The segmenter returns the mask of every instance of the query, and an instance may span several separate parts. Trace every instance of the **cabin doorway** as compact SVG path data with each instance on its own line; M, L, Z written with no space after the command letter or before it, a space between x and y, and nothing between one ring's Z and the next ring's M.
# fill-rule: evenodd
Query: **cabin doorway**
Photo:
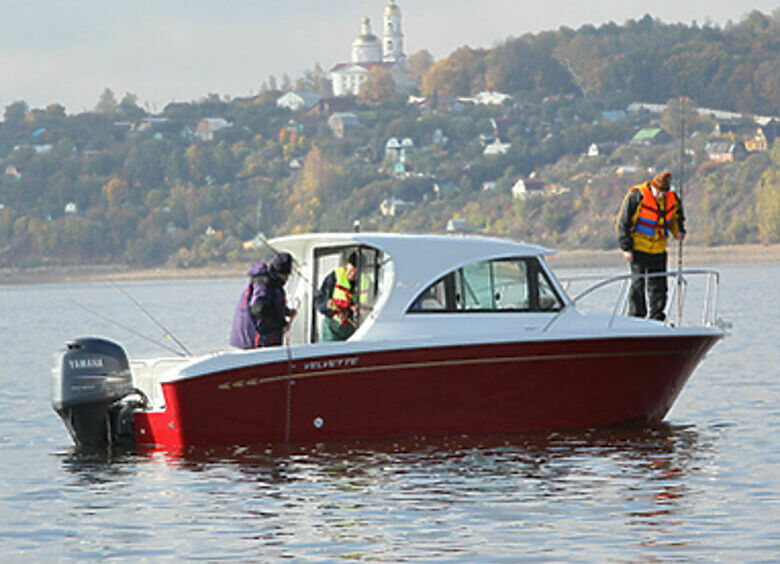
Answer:
M376 249L365 246L341 246L315 250L313 276L318 294L326 277L337 268L342 266L353 251L357 254L358 262L357 286L355 295L357 310L354 321L357 326L372 312L380 291L382 253ZM310 342L315 343L321 341L322 324L324 316L316 307L316 300L312 300L311 313Z

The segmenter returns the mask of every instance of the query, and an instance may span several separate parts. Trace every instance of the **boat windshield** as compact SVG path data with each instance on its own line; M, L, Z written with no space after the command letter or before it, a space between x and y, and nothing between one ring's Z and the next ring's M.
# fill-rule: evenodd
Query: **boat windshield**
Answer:
M455 270L442 277L427 288L418 296L409 309L408 313L477 312L546 312L559 311L563 306L563 301L557 293L536 257L523 257L521 258L507 258L471 263Z

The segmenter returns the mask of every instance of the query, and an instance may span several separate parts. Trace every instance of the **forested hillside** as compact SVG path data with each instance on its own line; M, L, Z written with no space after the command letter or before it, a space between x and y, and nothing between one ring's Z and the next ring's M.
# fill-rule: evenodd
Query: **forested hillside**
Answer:
M727 28L663 23L648 16L622 25L585 26L511 38L492 49L476 50L464 47L435 63L424 50L410 57L410 68L419 85L411 98L392 93L378 76L357 99L322 98L316 106L295 112L275 104L284 91L267 89L254 98L231 99L211 94L198 101L171 104L152 116L128 93L118 100L108 88L99 98L94 111L70 115L56 102L39 109L18 101L6 106L0 128L0 266L123 262L135 265L175 264L184 267L249 257L241 244L260 231L268 236L307 231L348 230L357 218L365 230L444 231L452 218L471 232L509 236L564 248L615 248L614 217L627 188L661 169L671 169L678 182L682 171L691 242L706 245L780 241L780 150L775 140L780 104L780 10L769 16L756 12ZM327 94L321 71L298 79L296 87ZM538 194L512 197L519 180L540 180ZM508 95L502 103L476 103L475 95L488 90ZM356 117L348 131L333 121L340 109ZM696 107L738 112L741 116L696 112ZM403 151L387 146L390 140L404 141ZM642 131L654 132L646 142L635 137ZM668 104L664 107L636 106L637 102Z

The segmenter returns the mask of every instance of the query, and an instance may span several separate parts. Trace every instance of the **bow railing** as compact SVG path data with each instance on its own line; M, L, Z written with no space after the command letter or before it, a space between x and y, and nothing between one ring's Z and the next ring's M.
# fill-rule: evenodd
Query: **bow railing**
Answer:
M569 303L541 329L546 332L568 309L577 307L588 298L593 297L598 291L610 286L619 285L619 289L613 296L611 305L602 300L600 304L602 311L606 305L612 310L608 326L612 327L616 318L627 314L628 304L628 291L632 282L639 278L648 279L656 277L667 277L669 290L665 310L665 324L672 326L693 325L720 326L721 322L717 315L717 306L719 286L719 272L711 269L687 269L680 271L669 271L657 273L616 275L607 278L597 275L578 275L558 278L567 293L575 284L597 280L570 299ZM703 285L697 285L698 298L702 300L700 322L694 324L689 317L685 317L685 302L689 297L691 282L694 278L703 281Z

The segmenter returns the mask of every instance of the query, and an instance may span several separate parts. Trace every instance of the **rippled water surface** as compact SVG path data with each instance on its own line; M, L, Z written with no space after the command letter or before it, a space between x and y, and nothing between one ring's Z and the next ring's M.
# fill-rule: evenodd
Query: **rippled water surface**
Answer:
M732 335L716 345L689 382L663 425L582 432L417 438L392 441L238 447L138 454L90 455L76 452L65 429L50 406L50 377L56 354L68 338L95 333L121 341L133 357L160 353L154 344L110 324L95 311L159 341L161 331L112 284L0 287L0 558L1 562L118 560L125 561L275 561L394 561L519 562L776 561L780 559L779 453L780 414L777 341L779 265L721 268L721 314L732 323ZM125 289L197 353L225 343L242 280L124 284Z

